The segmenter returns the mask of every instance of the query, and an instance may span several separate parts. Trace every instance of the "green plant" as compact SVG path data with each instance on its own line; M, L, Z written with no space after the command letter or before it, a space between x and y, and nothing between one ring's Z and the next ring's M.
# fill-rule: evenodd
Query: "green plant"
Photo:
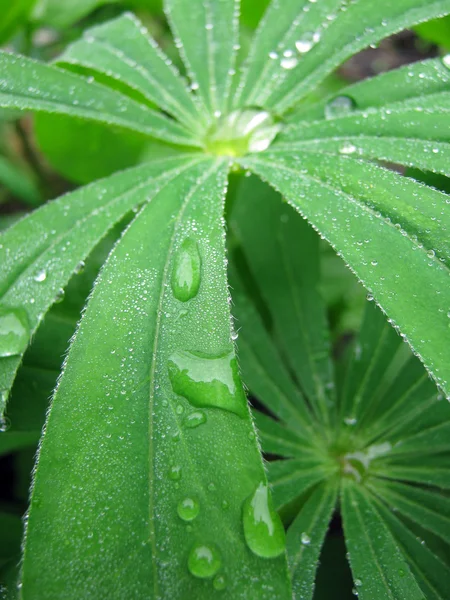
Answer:
M117 173L46 204L5 231L0 238L0 384L2 408L14 425L0 437L2 453L34 442L60 356L91 283L103 263L71 345L49 409L35 469L20 571L19 598L290 598L308 598L312 596L319 552L338 497L356 589L362 598L446 598L449 589L448 460L449 405L437 399L450 395L449 195L387 167L388 163L449 176L450 57L413 64L356 84L322 100L312 93L347 57L397 31L450 13L449 0L402 0L396 3L340 0L272 2L255 35L247 59L239 54L239 2L232 0L166 0L165 7L190 83L179 75L139 21L129 14L89 30L51 65L7 53L0 54L0 108L51 114L54 123L95 122L97 139L129 144L133 151L147 153L145 163ZM241 176L253 173L274 188L336 249L389 318L369 302L362 330L349 360L332 371L325 309L319 293L318 235L258 178ZM228 177L233 172L230 213L233 301L242 331L238 347L244 382L279 421L254 411L264 452L288 458L270 462L267 471L275 493L272 499L237 364L226 269L224 211ZM438 391L395 330L406 339L442 391ZM113 225L126 229L110 253ZM65 301L41 321L69 284ZM287 560L282 520L287 524ZM35 331L36 338L20 364Z

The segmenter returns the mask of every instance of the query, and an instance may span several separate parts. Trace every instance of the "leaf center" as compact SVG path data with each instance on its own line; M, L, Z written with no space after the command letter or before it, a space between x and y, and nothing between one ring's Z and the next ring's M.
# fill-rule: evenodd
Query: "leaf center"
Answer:
M282 127L269 112L259 108L247 108L234 111L225 116L220 116L209 130L205 138L205 145L208 152L218 156L240 157L250 153L262 152L268 148Z

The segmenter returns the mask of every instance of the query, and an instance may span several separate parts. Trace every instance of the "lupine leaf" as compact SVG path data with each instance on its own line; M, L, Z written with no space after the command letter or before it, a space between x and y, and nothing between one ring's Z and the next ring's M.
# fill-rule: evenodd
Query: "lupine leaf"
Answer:
M248 71L244 71L236 102L257 105L272 109L278 113L283 113L316 87L324 78L349 57L360 50L410 26L450 12L449 0L402 0L381 10L376 0L360 0L350 3L332 0L310 4L291 0L283 3L274 2L266 13L254 41L250 56L250 64Z
M122 86L126 85L160 108L187 125L195 132L201 126L203 118L194 100L195 96L189 93L187 87L176 70L151 37L142 23L132 13L127 13L122 16L105 24L87 30L82 39L70 45L58 59L58 65L84 67L92 74L99 73L118 82Z
M2 18L0 26L0 44L4 44L15 32L20 25L23 25L37 0L14 0L14 2L2 3Z
M57 0L38 0L34 13L34 19L48 26L62 29L68 27L85 16L90 12L104 4L117 2L119 0L65 0L63 5Z
M189 159L177 158L123 172L75 192L46 205L20 221L0 236L0 287L3 311L20 308L22 324L21 347L15 347L9 352L5 348L0 363L0 387L3 402L2 411L22 356L32 335L49 307L57 298L79 264L111 227L129 211L158 192L163 184L178 174L179 170L189 163ZM166 169L161 176L161 168Z
M2 76L0 83L0 107L29 111L61 114L95 121L136 131L155 138L172 142L179 145L200 146L201 144L192 137L188 131L174 121L114 90L71 73L57 67L43 64L30 59L1 52L0 57L0 69Z
M336 480L332 480L324 484L320 484L312 493L289 528L287 535L287 548L294 595L295 599L307 600L313 597L315 576L320 552L337 499L338 487Z
M71 348L63 374L52 403L36 473L27 530L22 575L22 597L75 598L103 597L146 596L213 598L221 596L222 578L212 583L212 576L224 577L227 593L234 598L248 598L248 577L259 598L289 598L282 538L272 551L272 559L258 557L246 546L242 526L242 503L264 485L265 479L245 398L234 368L224 257L224 239L221 218L227 163L207 158L178 177L143 209L115 248L101 274ZM198 379L208 367L204 361L222 361L214 366L218 379ZM209 549L221 556L221 563L197 559ZM178 270L189 261L194 279L184 279L187 272ZM224 411L215 402L220 385L227 389L222 391ZM49 481L58 493L47 496ZM183 370L182 360L195 361ZM194 519L190 507L200 506ZM202 395L202 380L210 393ZM258 551L268 551L263 543ZM61 548L61 535L67 544Z
M447 350L450 333L447 314L450 301L446 247L448 242L444 239L445 224L440 221L446 218L445 195L420 185L407 192L407 187L416 185L412 180L396 186L396 200L410 208L406 215L396 211L396 204L390 201L391 213L386 197L381 201L381 190L386 183L393 190L390 181L392 173L378 178L358 184L355 177L346 192L310 171L314 163L325 166L324 156L319 156L270 152L244 160L243 164L267 180L289 200L340 253L391 319L407 337L410 343L443 389L450 394L450 369ZM422 211L422 195L433 194L435 204L427 207L440 220L429 235L429 218L420 223L419 212L410 207L412 191L416 192L415 203ZM365 198L364 186L373 183L381 186L376 196ZM359 163L341 161L349 174L354 163L356 172L361 173ZM412 271L403 269L406 256ZM368 165L363 171L368 175ZM424 305L424 289L427 301ZM410 271L416 275L410 278ZM400 229L395 226L399 221Z
M341 501L346 541L358 596L363 600L377 600L381 598L398 600L409 599L424 599L424 596L417 585L405 560L393 537L382 519L369 495L352 482L348 480L343 482Z
M331 118L330 109L337 97L344 97L349 98L354 102L349 107L361 111L371 108L407 101L411 103L415 99L415 104L419 106L420 100L424 96L450 90L450 69L446 66L441 58L420 61L367 78L340 89L338 93L320 99L313 104L301 104L290 114L286 118L287 122L293 124L306 120L319 120L325 117Z
M431 531L448 543L450 543L450 500L443 495L414 486L403 483L376 480L371 485L372 489L390 506L395 508L401 514L403 514L423 527Z
M299 218L289 206L283 205L279 196L266 185L252 178L243 182L240 194L244 201L237 200L232 220L232 226L239 240L252 272L271 311L277 333L292 369L296 374L317 418L326 423L330 421L330 409L333 401L331 368L329 358L329 341L327 335L324 306L318 290L318 238L305 221ZM280 293L272 293L275 287Z
M203 0L199 2L191 2L191 0L167 0L165 6L171 27L195 89L198 89L198 94L211 116L215 113L222 113L227 110L237 54L239 15L239 2L235 0Z
M380 514L391 530L396 540L401 546L412 571L418 582L426 598L430 600L445 600L448 596L450 592L450 569L429 549L388 509L381 503L377 503L377 508Z

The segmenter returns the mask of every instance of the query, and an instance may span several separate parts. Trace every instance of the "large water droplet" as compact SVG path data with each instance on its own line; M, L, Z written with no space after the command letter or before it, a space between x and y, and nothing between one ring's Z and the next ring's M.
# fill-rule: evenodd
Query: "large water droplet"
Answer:
M169 375L174 392L185 398L196 407L215 407L230 411L242 417L247 415L247 405L246 398L239 379L237 362L233 352L222 356L214 357L183 351L178 351L171 355L168 365Z
M174 295L180 301L185 302L191 299L197 295L200 286L201 274L201 259L197 242L191 238L187 238L182 243L175 257L172 274L171 284Z
M237 110L219 119L209 132L205 141L208 151L214 154L236 157L244 155L250 152L260 152L267 149L279 131L280 127L269 112L258 108L248 108L244 110Z
M181 466L177 465L172 465L169 470L168 475L170 480L176 481L180 480L182 475L182 471Z
M290 70L294 69L298 64L298 60L295 56L293 57L283 57L280 62L280 65L283 69Z
M200 509L199 503L193 498L188 497L180 501L177 507L177 512L180 518L185 521L192 521L198 516Z
M188 568L192 575L199 578L211 578L217 573L221 566L221 558L219 550L212 544L204 545L206 544L196 544L191 550L188 560Z
M245 540L250 549L257 555L266 558L273 558L283 553L285 546L285 533L283 525L279 516L273 507L271 497L269 493L268 487L265 483L261 482L258 486L253 494L245 501L243 509L243 521Z
M442 62L444 66L450 69L450 54L447 54L442 57Z
M195 428L205 423L207 420L206 414L202 411L195 411L186 416L183 424L187 428Z
M320 41L320 34L317 32L314 33L310 32L306 32L295 44L296 48L299 53L304 54L310 51L314 45Z
M29 341L30 333L28 318L27 314L23 308L13 308L0 306L0 357L5 357L19 355L25 350Z
M328 119L344 116L354 111L356 107L356 103L352 98L348 96L343 95L336 97L326 104L325 109L325 117Z

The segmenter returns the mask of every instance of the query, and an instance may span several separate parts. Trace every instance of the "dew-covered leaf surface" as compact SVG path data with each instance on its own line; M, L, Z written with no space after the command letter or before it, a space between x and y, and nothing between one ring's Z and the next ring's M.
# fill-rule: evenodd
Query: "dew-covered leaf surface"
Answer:
M54 397L42 443L31 501L22 574L21 598L144 598L210 598L219 597L248 598L249 581L258 598L288 598L290 594L284 554L284 531L272 507L250 417L236 367L228 307L222 215L227 163L205 159L174 179L137 216L109 258L97 282L68 356L64 372Z
M334 364L335 377L328 380L325 420L320 412L315 411L314 389L305 385L301 370L290 364L291 356L284 351L286 341L306 323L309 328L320 327L315 331L321 340L329 340L328 327L320 294L319 251L318 235L266 185L250 185L251 178L243 177L239 183L231 218L233 257L231 282L242 376L257 404L254 414L263 450L268 458L268 476L273 488L274 502L287 526L287 548L295 599L313 598L317 561L332 515L340 514L344 521L344 531L356 593L365 598L424 598L433 589L432 598L443 598L450 584L447 561L432 548L413 553L417 543L414 527L419 526L440 539L448 556L449 542L448 499L445 494L450 485L448 431L450 420L450 407L421 364L373 301L368 301L360 331L347 349L345 359L337 359L329 348L312 354L326 363L327 353ZM293 259L286 259L285 247L296 247L295 260L307 263L291 280L282 274ZM281 317L278 313L297 290L302 290L301 313L286 309ZM284 335L279 335L279 318L284 318ZM258 264L258 252L265 257L264 268ZM257 227L249 232L250 215ZM341 501L336 500L339 488Z
M0 320L0 371L1 411L5 408L7 397L22 356L34 332L48 309L63 294L63 289L74 272L106 232L128 212L157 193L164 184L174 178L192 160L188 157L169 160L131 169L64 196L42 207L24 218L0 235L0 289L1 295Z
M362 164L350 158L331 158L318 154L274 150L244 160L243 164L272 184L336 249L394 323L407 337L411 345L440 385L449 395L450 389L450 368L448 349L450 334L448 310L450 304L449 269L449 258L446 232L449 213L446 195L410 180L403 180L393 173ZM338 171L330 164L339 165ZM403 267L408 261L408 270Z

